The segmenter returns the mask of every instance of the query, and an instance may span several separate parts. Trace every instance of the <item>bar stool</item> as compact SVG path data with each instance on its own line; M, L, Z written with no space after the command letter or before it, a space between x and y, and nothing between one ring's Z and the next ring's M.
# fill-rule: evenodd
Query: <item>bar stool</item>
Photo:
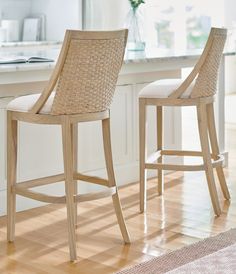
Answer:
M213 105L214 97L217 87L218 72L227 34L227 29L212 28L209 35L205 48L199 60L191 72L185 80L173 79L156 81L148 85L142 89L139 95L139 123L140 145L140 209L142 213L146 207L146 173L147 169L158 169L158 191L161 196L163 188L163 170L197 171L204 170L206 175L210 195L215 214L219 217L221 210L218 198L213 172L213 168L216 168L217 173L222 191L225 199L230 199L230 195L227 186L222 166L224 158L220 154L216 134ZM169 150L163 149L163 106L195 106L197 110L198 124L201 147L201 151L185 151ZM156 106L157 120L157 150L147 157L146 138L146 107L150 105ZM192 156L203 157L203 165L187 165L167 164L163 163L163 155ZM210 150L208 134L210 141L212 153Z
M127 37L127 30L109 31L81 31L67 30L61 51L56 66L48 83L41 94L19 97L10 102L7 108L7 189L8 194L7 211L8 218L7 231L8 242L14 241L15 223L15 204L16 194L49 203L66 203L67 211L68 232L70 255L71 262L76 259L76 235L75 231L77 214L76 210L78 202L82 202L112 196L115 211L122 235L125 243L131 243L126 226L121 207L113 169L110 133L110 114L109 110L115 89L118 76L123 60ZM47 177L35 179L28 181L17 183L16 173L17 167L17 133L18 121L40 124L61 125L62 133L64 168L64 173ZM108 180L97 177L87 176L77 172L77 125L81 122L97 121L101 120L102 128L104 149ZM32 190L33 187L53 183L65 180L65 196L60 197L43 194ZM77 180L80 180L105 186L106 190L93 193L77 195Z

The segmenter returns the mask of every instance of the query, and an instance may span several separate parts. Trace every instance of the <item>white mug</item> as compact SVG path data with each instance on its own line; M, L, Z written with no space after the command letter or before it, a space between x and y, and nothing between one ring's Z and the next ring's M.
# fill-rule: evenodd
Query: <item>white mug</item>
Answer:
M2 20L1 23L2 28L5 28L6 30L6 41L8 42L12 42L19 41L19 21L17 20Z

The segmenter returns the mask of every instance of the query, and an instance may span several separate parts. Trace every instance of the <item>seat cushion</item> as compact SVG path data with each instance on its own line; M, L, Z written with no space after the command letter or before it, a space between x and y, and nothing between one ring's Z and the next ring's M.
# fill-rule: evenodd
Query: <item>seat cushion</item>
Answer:
M139 94L139 97L142 98L168 98L168 96L182 84L183 80L181 79L166 79L162 80L158 80L149 84L143 88ZM181 98L188 98L190 94L195 83L195 81L194 80L191 84L182 95Z
M34 95L29 95L18 97L12 100L7 106L7 110L22 112L26 112L30 111L40 96L42 94L32 94ZM54 99L55 93L53 92L50 96L47 101L44 105L42 109L40 111L41 114L49 114L51 111L52 104Z

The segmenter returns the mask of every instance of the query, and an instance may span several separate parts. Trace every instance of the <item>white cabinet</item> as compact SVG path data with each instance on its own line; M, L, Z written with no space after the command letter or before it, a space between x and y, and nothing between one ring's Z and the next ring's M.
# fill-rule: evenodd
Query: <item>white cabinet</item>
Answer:
M132 85L128 85L126 86L118 86L116 89L114 98L111 109L111 133L113 156L115 165L125 165L133 160L133 106L132 101L133 97L132 90Z
M8 103L11 99L12 98L3 98L1 99L0 100L0 191L4 190L6 187L6 144L6 112L5 108Z
M114 164L119 165L125 164L130 161L131 161L132 157L132 102L131 104L132 97L132 93L130 90L130 86L117 86L114 98L111 109L111 133L113 156ZM79 124L79 169L83 171L89 171L98 169L105 168L105 164L103 148L102 134L101 121L96 122L83 123Z
M5 143L5 111L2 109L0 109L0 145L0 191L4 189L5 189L5 183L6 173L5 166L6 168L5 159L6 148Z
M62 153L61 134L61 130L59 126L43 125L39 125L21 122L20 121L18 141L19 142L18 159L19 166L18 167L19 172L18 176L20 181L41 177L62 173L63 169Z

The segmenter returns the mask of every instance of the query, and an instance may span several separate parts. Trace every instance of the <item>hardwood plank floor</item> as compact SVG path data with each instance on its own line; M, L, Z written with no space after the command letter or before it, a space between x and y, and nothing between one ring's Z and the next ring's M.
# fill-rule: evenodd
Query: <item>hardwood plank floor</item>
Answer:
M0 218L0 274L11 273L23 274L34 273L55 273L60 274L65 273L102 274L111 273L128 266L133 265L160 255L167 251L176 249L195 242L206 237L217 234L236 226L236 129L227 129L227 140L229 155L229 167L226 171L228 185L232 197L230 202L225 202L219 188L220 203L224 210L220 217L214 217L204 173L200 172L188 173L177 172L165 176L165 189L164 196L158 196L156 180L150 180L148 184L148 197L147 212L139 215L139 190L137 182L120 189L121 201L132 241L132 245L124 245L116 220L111 199L106 199L79 204L78 215L77 243L78 259L76 263L69 263L66 218L66 207L59 205L49 205L16 214L16 238L15 243L9 245L6 241L6 217Z

